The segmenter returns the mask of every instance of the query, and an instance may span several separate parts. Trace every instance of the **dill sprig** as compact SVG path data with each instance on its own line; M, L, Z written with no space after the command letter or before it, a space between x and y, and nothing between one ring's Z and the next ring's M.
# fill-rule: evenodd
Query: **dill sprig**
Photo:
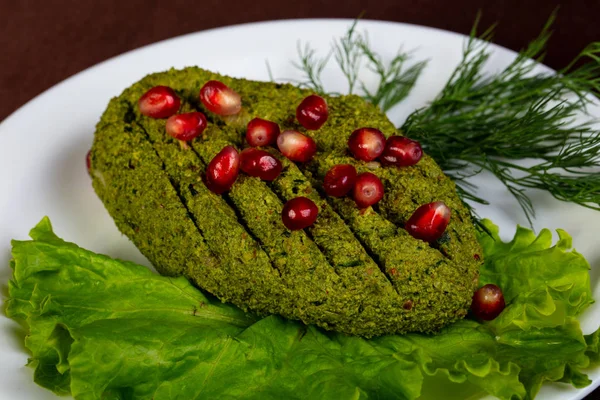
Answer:
M365 99L378 106L385 112L389 111L392 107L398 104L407 97L414 86L417 80L428 61L422 61L415 63L407 68L405 67L412 54L400 50L387 66L378 54L373 51L369 45L366 32L358 43L363 56L367 57L368 61L368 68L379 76L379 83L375 91L369 91L367 87L361 81L361 88Z
M588 105L596 100L591 94L600 94L600 43L593 43L585 49L565 68L555 73L532 73L536 65L532 60L541 61L551 33L550 28L554 19L554 13L537 37L502 71L493 75L484 75L482 71L489 58L488 42L493 32L493 27L478 38L476 34L477 22L465 47L462 60L440 94L430 105L411 114L401 128L409 136L420 141L426 152L435 159L448 175L456 180L461 198L481 203L488 203L475 195L473 187L466 184L464 173L465 167L475 168L475 174L484 170L492 172L518 201L530 223L536 214L527 189L545 190L557 199L574 203L600 211L600 175L597 170L600 165L600 132L593 129L590 120L579 124L576 119L586 113ZM590 61L580 67L575 67L582 58ZM526 166L520 160L532 159Z
M293 62L293 65L304 73L305 77L303 81L299 82L299 86L308 88L313 90L319 94L326 94L321 78L322 72L326 66L331 56L331 52L325 57L319 58L315 49L310 47L311 46L307 43L303 46L299 41L297 44L297 49L299 58L299 62Z
M362 38L356 31L356 26L358 22L357 18L344 36L333 42L332 47L336 62L346 78L348 85L348 93L353 94L358 78L362 60L361 48L360 45Z
M308 88L320 94L326 93L322 80L321 75L333 55L337 65L346 79L348 86L347 94L357 93L368 101L380 107L383 111L387 111L406 98L414 86L427 61L411 63L411 54L400 49L394 58L388 63L384 62L381 56L373 51L369 43L367 34L358 32L356 28L359 19L356 19L343 36L333 41L330 50L326 56L318 57L316 50L307 43L303 46L299 41L298 46L299 61L292 64L303 73L303 80L299 82L300 86ZM367 68L376 74L380 80L374 90L369 90L368 86L360 79L360 73L363 67Z

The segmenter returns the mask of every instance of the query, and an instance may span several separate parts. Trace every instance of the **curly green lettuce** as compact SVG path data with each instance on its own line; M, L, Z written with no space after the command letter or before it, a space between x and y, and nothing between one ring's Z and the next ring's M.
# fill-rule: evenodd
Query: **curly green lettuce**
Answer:
M493 224L485 222L493 236L480 236L486 261L481 273L481 284L494 283L502 287L508 306L498 318L485 324L468 318L446 328L436 335L411 334L381 337L369 340L327 332L273 315L261 319L223 303L192 286L186 279L157 276L144 267L96 254L56 237L46 217L31 232L32 241L13 241L13 278L9 283L6 315L24 323L29 333L24 341L30 352L35 382L59 394L70 394L77 399L368 399L467 398L489 393L501 399L533 399L544 381L561 381L581 388L591 383L582 370L599 364L599 331L584 336L575 317L593 302L587 261L571 248L571 237L559 230L560 241L552 246L552 234L545 229L539 235L520 227L511 243L502 243Z

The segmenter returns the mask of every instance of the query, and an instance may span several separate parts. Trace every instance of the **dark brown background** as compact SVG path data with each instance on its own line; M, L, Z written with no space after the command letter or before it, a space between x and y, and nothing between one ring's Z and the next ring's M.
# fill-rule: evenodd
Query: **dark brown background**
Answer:
M557 0L543 1L409 0L333 1L303 0L299 1L269 0L242 1L238 0L161 1L143 0L111 0L99 1L69 0L0 0L0 121L36 95L73 74L108 58L138 47L178 35L227 25L266 20L296 18L354 18L364 11L364 18L406 22L435 27L468 34L478 9L483 12L483 27L498 21L495 42L517 51L536 35L554 8L561 3ZM559 68L567 64L586 44L600 39L600 0L565 0L561 6L545 63L554 68Z
M517 51L537 34L550 13L559 4L559 0L536 1L416 0L327 1L309 0L294 1L276 0L200 0L196 1L116 0L93 1L77 0L0 0L0 121L36 95L73 74L108 58L149 43L187 33L226 25L265 20L294 18L335 17L355 18L363 11L365 18L415 23L465 33L469 32L477 11L482 9L484 26L499 21L495 42ZM555 68L563 66L589 42L600 39L600 0L563 0L554 33L545 63Z

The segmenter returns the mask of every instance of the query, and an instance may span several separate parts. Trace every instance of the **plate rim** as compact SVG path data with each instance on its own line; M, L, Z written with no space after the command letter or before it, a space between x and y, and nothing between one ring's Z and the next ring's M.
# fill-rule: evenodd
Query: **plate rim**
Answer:
M21 114L27 112L28 108L50 96L56 91L76 80L84 78L87 74L92 74L109 64L120 62L125 58L154 47L169 45L174 42L189 40L194 36L218 34L221 32L239 29L250 29L261 26L270 25L283 25L291 23L321 23L352 24L356 19L346 18L295 18L289 19L267 20L229 25L191 32L167 38L128 50L110 57L73 74L47 88L20 106L0 122L0 136L7 125L17 119L22 118ZM460 39L464 42L469 36L464 34L439 28L411 23L383 20L360 19L358 23L363 24L385 26L402 26L412 29L423 30ZM600 386L600 378L589 386L578 390L577 396L583 398L591 393ZM489 45L491 50L504 52L515 58L518 52L490 41ZM555 73L555 70L542 63L537 64Z

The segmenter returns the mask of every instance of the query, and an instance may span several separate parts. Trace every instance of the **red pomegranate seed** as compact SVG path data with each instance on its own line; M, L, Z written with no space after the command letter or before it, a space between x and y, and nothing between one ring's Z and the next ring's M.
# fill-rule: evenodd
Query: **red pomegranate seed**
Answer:
M297 197L287 202L284 206L282 212L282 221L287 228L291 230L298 230L306 228L312 225L316 221L318 213L318 209L315 203L306 197Z
M381 157L381 161L386 165L394 165L400 167L408 167L417 164L421 158L423 153L419 142L410 139L402 136L392 136L387 139L384 150Z
M317 149L316 144L313 139L299 132L290 130L281 133L277 139L277 145L282 154L290 160L298 162L307 162L313 157Z
M253 118L248 124L246 134L246 139L249 145L253 147L262 146L267 146L275 143L280 132L279 124L259 118Z
M159 119L167 118L178 112L181 103L179 98L171 88L166 86L155 86L142 95L138 102L138 106L140 113L146 116Z
M229 190L236 180L239 172L240 158L239 154L233 146L226 146L212 159L207 168L206 179L206 186L212 191L217 194L221 194Z
M414 212L405 225L405 229L415 238L428 242L432 242L440 238L444 232L450 221L451 211L443 201L437 201L420 206L415 212Z
M200 112L190 112L192 113L178 114L169 117L166 123L166 131L168 134L176 139L183 141L189 141L200 135L204 131L207 126L207 121L205 115Z
M258 177L263 180L272 181L278 177L282 170L282 163L266 151L253 148L249 148L242 151L240 155L240 167L242 171L251 176Z
M497 286L493 284L487 284L475 292L472 299L471 310L478 319L489 321L494 319L502 312L505 307L505 301L501 289Z
M383 198L384 192L384 188L382 183L378 177L371 173L367 172L358 175L353 190L353 197L359 208L365 208L375 204Z
M348 141L348 145L351 152L357 159L365 161L373 161L381 155L385 147L385 138L381 131L374 128L361 128L354 131L351 135Z
M233 115L239 113L241 109L241 98L239 94L221 82L219 81L212 80L208 82L201 88L199 96L204 106L212 112L219 115L224 116Z
M349 193L355 185L357 176L357 172L354 166L347 164L341 164L333 167L325 174L323 188L327 195L335 197L342 197Z
M296 110L296 117L301 125L308 130L319 130L328 119L328 107L326 101L321 97L317 95L310 95L303 99Z
M91 150L89 150L86 155L86 165L88 173L90 173L91 169Z

